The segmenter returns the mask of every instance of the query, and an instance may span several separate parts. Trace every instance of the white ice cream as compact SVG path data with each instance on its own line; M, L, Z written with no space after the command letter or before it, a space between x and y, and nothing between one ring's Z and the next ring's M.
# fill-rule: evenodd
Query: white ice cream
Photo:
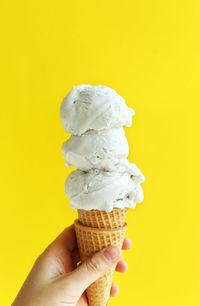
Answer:
M105 86L80 85L73 88L71 92L65 97L60 110L61 119L64 129L72 134L69 140L64 143L62 147L62 152L66 160L67 165L73 165L78 169L70 174L66 180L65 191L69 197L72 208L88 210L95 209L106 211L110 211L114 208L134 207L143 200L143 191L140 184L144 181L144 177L135 164L131 164L128 160L129 148L122 126L131 126L134 111L126 106L125 100L112 89Z
M72 134L77 135L81 135L89 130L100 130L114 127L131 126L132 118L134 111L126 106L125 101L121 96L117 94L115 90L110 88L106 86L101 86L81 85L73 88L71 92L65 97L62 103L60 113L61 119L64 129Z
M109 172L96 169L92 169L88 172L84 172L80 170L76 170L69 175L66 181L65 190L69 197L72 208L77 209L82 209L87 210L96 209L105 211L110 212L114 207L121 208L127 207L134 208L138 202L139 204L143 199L143 191L140 185L140 183L144 181L144 177L141 172L133 163L130 167L129 171L113 172Z
M123 128L114 128L94 132L96 131L90 131L80 136L71 136L71 138L63 144L62 149L62 153L66 160L66 165L73 165L77 168L84 171L94 168L112 171L119 167L124 165L128 162L124 159L126 159L129 153L129 147Z

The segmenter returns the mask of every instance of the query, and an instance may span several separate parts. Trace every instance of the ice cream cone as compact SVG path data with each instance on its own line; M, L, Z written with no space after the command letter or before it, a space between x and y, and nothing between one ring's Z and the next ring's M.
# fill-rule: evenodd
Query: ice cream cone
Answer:
M123 128L125 126L130 126L132 122L132 117L135 113L133 109L129 108L126 104L124 98L111 88L101 85L94 86L90 85L80 85L74 87L64 99L62 103L60 111L61 119L64 129L73 135L62 145L62 152L67 162L67 165L72 165L78 168L68 176L65 185L65 191L69 198L72 208L78 210L78 218L75 222L75 229L81 262L83 262L95 253L110 245L118 245L121 249L123 242L126 229L126 215L128 208L133 208L143 200L143 191L140 185L144 180L144 176L138 167L134 164L128 161L129 147ZM86 290L89 306L106 306L108 303L114 270L114 268L95 282Z
M109 229L110 228L112 229L124 226L126 219L127 208L122 209L116 208L115 208L110 212L100 211L95 209L93 210L89 210L89 211L81 209L78 209L78 216L79 222L83 225L95 228L105 228Z
M79 219L75 221L75 228L77 240L81 261L85 261L89 257L93 255L93 254L110 245L117 245L121 248L124 240L126 228L125 220L127 209L113 209L113 211L109 212L94 210L87 211L85 210L78 210L78 215ZM109 270L106 274L95 282L86 290L89 306L106 306L108 302L110 295L110 291L112 284L112 277L115 270Z

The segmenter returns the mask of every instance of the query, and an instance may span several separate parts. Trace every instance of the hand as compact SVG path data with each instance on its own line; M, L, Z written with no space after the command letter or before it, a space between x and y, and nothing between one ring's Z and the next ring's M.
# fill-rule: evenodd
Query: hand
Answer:
M64 230L55 240L52 244L49 245L43 253L39 256L18 295L12 305L13 306L86 306L88 305L85 293L86 288L103 275L111 268L115 266L117 271L121 272L125 272L127 268L127 264L121 259L121 250L115 246L110 246L95 254L85 262L77 267L77 263L81 260L79 259L74 227L73 225ZM131 241L126 238L124 241L122 249L129 249L131 245ZM114 284L111 289L111 296L115 296L118 291L118 287Z

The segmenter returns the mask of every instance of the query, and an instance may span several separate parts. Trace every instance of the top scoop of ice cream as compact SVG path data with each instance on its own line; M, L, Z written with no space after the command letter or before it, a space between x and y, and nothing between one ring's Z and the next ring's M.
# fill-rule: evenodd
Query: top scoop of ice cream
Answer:
M105 171L96 169L92 169L87 172L77 170L71 173L66 180L65 191L69 197L72 208L77 209L82 209L87 210L96 209L109 212L115 208L126 208L124 207L134 208L138 202L139 204L143 199L143 191L140 183L144 181L144 177L140 171L135 164L129 164L129 169L120 170L112 172Z
M60 113L61 119L64 129L74 135L81 135L89 130L100 130L115 127L130 126L132 122L132 116L134 115L134 111L126 106L125 101L115 90L106 86L98 85L99 86L84 85L80 85L74 87L71 91L64 99L61 106Z

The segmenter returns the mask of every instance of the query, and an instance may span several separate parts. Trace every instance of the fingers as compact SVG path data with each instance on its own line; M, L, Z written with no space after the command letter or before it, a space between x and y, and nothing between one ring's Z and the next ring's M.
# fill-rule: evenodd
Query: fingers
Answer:
M123 273L127 271L128 267L127 263L122 259L117 263L115 270L118 272ZM128 238L126 237L124 240L122 247L122 250L127 250L131 248L132 246L132 241ZM110 292L110 296L113 297L117 296L119 292L119 288L117 284L112 284L111 290Z
M74 227L74 225L71 225L64 230L45 250L39 257L37 261L38 261L45 266L46 266L46 270L48 271L52 270L52 272L56 277L56 272L58 275L70 272L75 268L76 268L76 265L79 260L76 238Z
M80 298L77 303L76 306L88 306L88 302L85 292Z
M74 229L74 225L72 225L64 229L64 230L47 248L47 250L51 252L52 250L53 252L60 251L67 251L71 252L77 247L75 231Z
M54 240L53 245L60 246L60 247L64 246L65 249L72 252L77 245L76 241L76 237L73 223L72 225L68 227Z
M76 269L72 272L70 276L66 276L66 282L70 291L76 291L72 293L80 296L91 284L107 272L109 269L114 268L121 257L121 250L116 246L110 246L96 253L90 258L84 262ZM78 286L75 285L78 284Z
M132 241L128 238L126 237L124 240L122 247L123 250L127 250L131 248L132 246Z
M117 284L112 284L111 291L110 290L110 295L111 297L115 297L119 292L119 288Z
M74 266L74 268L76 268L78 263L80 262L80 258L78 248L77 246L71 253L71 256L72 262Z
M72 295L77 302L79 298L88 287L99 278L105 274L109 269L114 268L119 272L125 272L127 269L127 265L125 261L121 257L121 251L119 247L115 246L110 246L96 253L92 257L88 259L71 272L67 274L58 280L58 285L61 291L67 294L67 290ZM122 248L124 250L130 249L131 245L131 240L125 237ZM74 250L68 253L75 254L71 257L75 258L75 264L79 259L77 250L77 246L73 246ZM110 292L110 295L113 296L117 295L119 290L117 285L113 285ZM67 232L65 236L67 238Z
M115 270L118 272L123 273L127 271L128 267L127 263L126 263L123 259L119 261L116 266ZM132 241L128 238L126 237L124 240L122 247L122 250L127 250L131 248L132 246Z
M127 271L128 267L127 263L123 260L120 260L117 264L116 268L114 269L118 272L123 273Z

